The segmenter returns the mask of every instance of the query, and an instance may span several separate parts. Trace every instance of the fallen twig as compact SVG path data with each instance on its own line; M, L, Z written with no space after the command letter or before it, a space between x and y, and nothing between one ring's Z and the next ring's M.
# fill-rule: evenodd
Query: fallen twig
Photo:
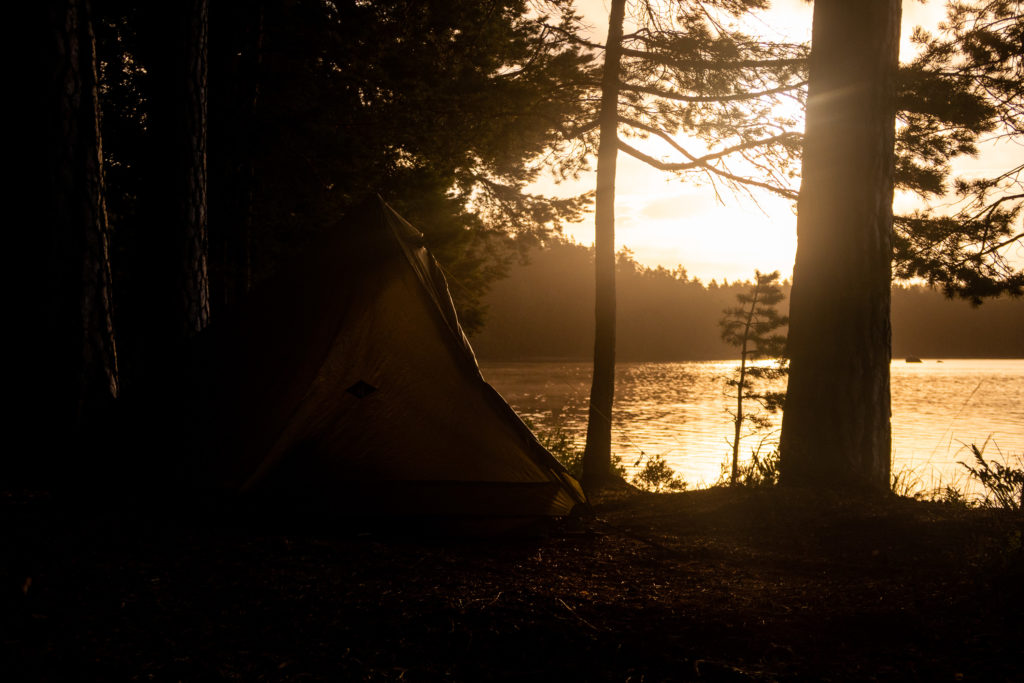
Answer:
M573 608L560 598L555 599L583 624L595 632L600 632L603 630L596 627L581 616Z

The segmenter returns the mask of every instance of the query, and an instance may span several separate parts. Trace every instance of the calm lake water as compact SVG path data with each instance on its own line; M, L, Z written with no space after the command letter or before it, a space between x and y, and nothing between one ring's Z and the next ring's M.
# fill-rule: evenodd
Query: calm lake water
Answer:
M891 364L893 452L893 472L903 472L918 491L949 484L971 489L966 472L957 461L971 461L966 445L988 441L986 456L1024 455L1024 359L963 359L906 363L901 359ZM729 409L735 407L735 396L729 397L725 382L738 363L733 361L665 363L623 363L617 367L615 412L613 418L613 448L630 467L642 453L659 454L694 488L716 483L730 450L727 440L733 432ZM540 431L559 427L572 435L581 448L585 438L591 368L589 363L546 362L486 363L480 363L485 378ZM760 439L761 435L744 437L740 453L748 455ZM781 416L774 416L775 431L767 436L776 444Z

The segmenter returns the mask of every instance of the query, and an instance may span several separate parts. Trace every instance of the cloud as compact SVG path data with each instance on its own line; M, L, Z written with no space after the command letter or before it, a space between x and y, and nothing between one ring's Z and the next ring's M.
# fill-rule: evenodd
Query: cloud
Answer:
M711 213L717 206L715 199L709 192L700 194L679 194L659 197L647 202L638 213L644 217L654 219L672 219Z

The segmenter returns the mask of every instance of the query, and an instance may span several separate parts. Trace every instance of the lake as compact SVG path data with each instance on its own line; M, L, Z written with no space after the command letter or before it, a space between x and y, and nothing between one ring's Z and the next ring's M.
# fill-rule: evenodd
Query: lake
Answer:
M966 472L957 462L972 460L966 445L987 443L986 456L1024 455L1024 359L926 359L921 363L906 363L901 359L891 364L893 455L893 471L902 474L915 490L928 490L949 484L971 489ZM737 360L664 363L622 363L617 366L615 411L613 417L613 449L629 467L644 453L659 454L694 488L716 483L731 449L732 419L727 410L735 408L735 395L729 396L725 382L737 365ZM518 412L540 431L560 428L571 434L581 448L585 440L591 369L589 362L480 362L484 376ZM765 451L777 441L781 414L772 417L775 430L766 433ZM743 437L740 453L747 457L763 435Z

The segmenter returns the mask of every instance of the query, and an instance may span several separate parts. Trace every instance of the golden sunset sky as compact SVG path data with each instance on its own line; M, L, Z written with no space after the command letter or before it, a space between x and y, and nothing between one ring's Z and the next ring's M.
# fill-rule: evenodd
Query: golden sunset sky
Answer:
M638 261L648 266L683 267L703 281L752 278L755 268L764 272L780 270L785 278L791 275L796 246L796 218L793 203L764 191L756 194L756 202L723 189L720 203L711 187L656 170L620 152L616 186L616 246L632 249ZM747 27L768 37L800 42L810 40L812 5L804 0L774 0L772 8ZM975 176L993 175L1021 162L1024 150L1019 143L1003 142L986 146L978 158L959 161L954 168L957 174ZM909 38L914 25L933 29L944 16L944 2L904 0L901 57L906 59L914 53ZM578 0L577 5L591 29L590 39L603 43L607 33L607 0ZM574 182L557 184L547 179L537 182L532 190L565 196L593 189L596 175L590 171ZM580 244L593 245L593 214L565 231ZM914 196L899 194L894 202L897 213L924 205ZM667 148L647 140L630 142L649 154L670 157ZM1016 245L1014 259L1024 264L1024 246Z

